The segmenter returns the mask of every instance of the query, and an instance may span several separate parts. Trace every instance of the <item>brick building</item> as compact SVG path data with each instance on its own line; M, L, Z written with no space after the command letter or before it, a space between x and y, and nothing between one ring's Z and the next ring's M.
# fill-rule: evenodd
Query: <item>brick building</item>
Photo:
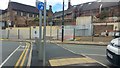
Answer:
M11 26L11 27L15 26L18 27L22 27L33 26L38 25L38 22L39 18L38 20L39 14L39 12L37 8L32 6L19 3L15 2L9 2L8 7L6 10L2 10L2 13L0 15L2 16L2 20L0 21L4 21L6 24ZM52 8L52 7L51 5L48 11L47 9L47 19L48 19L53 15ZM49 21L51 20L47 20ZM10 22L12 23L9 23Z
M105 32L107 30L109 31L120 30L120 2L89 2L81 4L71 6L69 7L69 5L70 4L68 1L68 5L69 9L68 7L67 11L66 9L64 15L65 19L64 24L67 25L75 25L76 23L76 18L78 17L87 16L91 16L93 17L92 22L93 20L94 29L94 33L96 34L100 34L101 32ZM58 12L56 12L55 11L54 16L53 20L55 25L61 25L62 19L62 11Z
M65 15L65 19L76 19L76 17L85 16L90 16L99 17L100 16L100 12L103 12L102 11L106 11L107 14L108 12L108 17L114 17L112 16L119 17L120 15L120 11L119 13L120 9L120 8L119 4L120 6L119 2L88 2L86 3L81 4L77 5L74 5L69 8L68 9L63 12L65 12L64 17ZM60 12L55 12L54 15L54 19L53 17L54 22L56 20L58 20L62 18L62 11L58 11ZM100 11L100 5L101 7L101 11Z

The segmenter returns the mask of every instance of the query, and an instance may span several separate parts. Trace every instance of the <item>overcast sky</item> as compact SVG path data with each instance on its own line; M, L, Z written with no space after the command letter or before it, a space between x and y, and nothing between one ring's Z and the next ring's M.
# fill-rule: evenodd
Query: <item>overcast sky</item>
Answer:
M62 10L62 1L64 0L47 0L47 7L48 9L49 5L52 5L53 12ZM35 1L37 0L11 0L12 1L21 3L33 6L35 6ZM75 5L87 2L95 1L97 0L71 0L71 4L74 5ZM8 2L9 0L0 0L0 9L6 9L8 6ZM67 9L68 5L68 0L65 0L65 9ZM38 1L43 1L44 3L44 0L40 0ZM112 1L116 1L114 0L112 0ZM109 0L107 0L109 1L111 1ZM104 0L104 1L105 1L106 0Z

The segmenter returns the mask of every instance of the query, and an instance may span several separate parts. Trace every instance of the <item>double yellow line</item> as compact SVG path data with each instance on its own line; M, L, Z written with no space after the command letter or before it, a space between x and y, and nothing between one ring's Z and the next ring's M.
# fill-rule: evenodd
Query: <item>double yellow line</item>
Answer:
M26 46L24 50L20 56L17 62L18 63L16 63L14 68L22 68L25 62L26 57L28 53L30 45L30 43L26 43Z

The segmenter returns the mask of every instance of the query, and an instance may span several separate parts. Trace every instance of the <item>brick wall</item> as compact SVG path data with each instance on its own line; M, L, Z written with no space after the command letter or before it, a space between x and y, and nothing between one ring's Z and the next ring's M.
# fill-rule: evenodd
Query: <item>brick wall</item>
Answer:
M94 29L94 34L101 34L101 32L105 32L106 30L111 31L113 31L113 25L106 25L108 26L104 25L95 25L93 29Z

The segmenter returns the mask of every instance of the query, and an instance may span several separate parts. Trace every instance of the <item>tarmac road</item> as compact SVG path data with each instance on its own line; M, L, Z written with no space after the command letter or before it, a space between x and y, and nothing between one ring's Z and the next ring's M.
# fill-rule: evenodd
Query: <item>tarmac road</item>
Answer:
M56 67L58 64L58 66L60 65L63 66L61 65L66 66L99 66L103 67L105 66L101 64L92 59L89 58L81 54L76 54L64 48L63 48L61 44L60 45L56 44L52 44L48 43L46 46L46 61L47 59L50 63L50 60L52 65L52 61L56 63ZM74 61L77 59L78 59L78 61ZM75 48L73 47L72 47L73 49ZM75 50L77 49L76 47ZM86 60L81 60L84 59ZM85 62L86 61L88 62ZM54 64L53 65L54 67Z
M2 51L1 49L2 53L1 56L2 54L2 64L1 62L0 67L5 68L3 67L8 67L21 66L19 65L24 66L26 66L27 62L27 59L22 60L25 56L26 58L25 53L30 50L26 49L29 47L27 47L25 42L19 42L7 41L3 41L2 39ZM21 54L24 52L24 55ZM27 54L26 54L27 56L29 55ZM22 59L19 58L22 57Z

